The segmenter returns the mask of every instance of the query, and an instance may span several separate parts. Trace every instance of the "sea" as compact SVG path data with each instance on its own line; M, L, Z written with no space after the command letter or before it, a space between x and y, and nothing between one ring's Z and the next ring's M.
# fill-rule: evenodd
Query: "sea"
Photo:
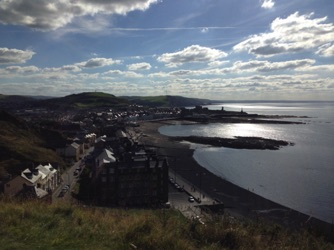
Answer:
M334 223L334 102L330 101L326 102L317 101L301 102L248 102L227 102L219 104L205 106L212 110L223 109L229 111L238 111L242 110L250 114L256 114L290 116L298 116L294 118L284 118L283 120L304 122L301 124L252 124L248 123L236 124L222 124L218 123L194 125L168 125L160 127L159 133L169 136L203 136L232 138L236 136L254 136L293 142L294 146L287 146L277 150L259 150L235 149L220 147L202 146L196 145L193 157L203 167L218 176L268 199L311 216L330 223Z

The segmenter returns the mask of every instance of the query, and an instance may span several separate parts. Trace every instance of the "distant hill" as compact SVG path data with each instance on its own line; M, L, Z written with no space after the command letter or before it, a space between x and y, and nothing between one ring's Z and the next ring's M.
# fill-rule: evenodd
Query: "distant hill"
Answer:
M206 99L194 98L190 98L179 96L173 96L169 95L161 96L125 96L117 97L111 94L100 92L83 92L85 93L73 94L63 97L57 97L29 96L7 95L0 95L0 108L11 109L33 107L43 107L55 110L80 109L90 109L108 107L123 107L131 104L135 104L148 107L183 107L201 105L206 105L216 103L216 101Z
M15 117L4 111L0 110L0 177L8 173L13 174L17 174L24 168L32 166L32 164L37 164L50 162L51 163L57 162L61 165L64 165L63 160L52 150L47 148L48 142L40 135L44 132L38 131L34 128L29 126L25 121Z
M188 98L180 96L174 96L166 95L164 96L149 96L145 97L135 96L124 96L122 97L128 100L132 103L139 105L153 107L184 107L188 106L205 105L211 104L214 102L208 99Z
M26 96L16 95L4 95L0 94L0 103L12 103L27 102L34 101L34 98Z
M66 109L70 108L75 109L96 108L107 107L117 107L127 105L130 103L125 99L114 96L114 95L101 92L84 92L84 93L68 95L68 96L58 98L54 98L38 101L39 105L51 108L52 109Z

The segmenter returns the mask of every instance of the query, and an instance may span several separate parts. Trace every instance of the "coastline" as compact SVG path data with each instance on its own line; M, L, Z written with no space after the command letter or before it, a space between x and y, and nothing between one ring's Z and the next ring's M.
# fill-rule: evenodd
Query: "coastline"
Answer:
M149 121L141 122L139 127L135 128L141 135L139 141L149 147L150 146L157 148L158 155L166 156L168 160L170 168L185 179L192 183L197 187L201 187L202 191L214 199L218 199L225 204L225 212L239 218L244 218L254 220L265 219L293 229L299 229L303 228L312 229L322 233L330 238L334 238L334 232L333 225L284 206L262 197L250 191L236 185L213 174L197 163L193 156L194 150L187 144L178 142L167 136L160 134L158 130L162 125L184 124L188 124L193 122L178 120L167 120L163 121Z

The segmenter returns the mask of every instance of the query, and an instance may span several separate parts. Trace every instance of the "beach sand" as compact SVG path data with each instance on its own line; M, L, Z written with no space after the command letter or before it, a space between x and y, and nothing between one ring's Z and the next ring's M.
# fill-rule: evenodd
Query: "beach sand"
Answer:
M225 207L225 212L239 218L251 219L256 221L261 219L272 221L291 228L312 228L334 238L334 233L333 224L324 222L266 199L248 190L244 189L225 180L213 174L200 165L194 160L193 155L194 150L190 148L189 144L177 142L172 140L167 136L160 134L158 128L164 125L182 124L188 122L177 120L167 120L163 121L145 122L140 123L140 127L134 128L139 135L139 141L147 146L153 146L157 148L158 155L166 156L171 169L198 188L200 188L213 199L218 199L224 203Z

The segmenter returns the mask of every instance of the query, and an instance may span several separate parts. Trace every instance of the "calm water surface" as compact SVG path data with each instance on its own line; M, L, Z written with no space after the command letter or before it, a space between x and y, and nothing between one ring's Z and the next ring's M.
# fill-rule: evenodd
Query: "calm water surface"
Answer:
M311 118L295 118L290 120L302 121L307 124L300 125L254 124L221 124L164 126L159 129L160 133L170 136L185 136L189 135L208 136L214 136L230 138L236 136L257 136L274 139L280 139L294 142L295 146L288 146L276 151L264 150L253 150L206 147L200 147L195 150L194 157L198 163L213 173L244 188L249 189L264 197L289 207L329 222L334 221L334 102L307 102L245 103L226 103L222 105L210 105L208 109L220 109L223 105L225 110L238 111L242 108L247 113L266 114L307 116Z

